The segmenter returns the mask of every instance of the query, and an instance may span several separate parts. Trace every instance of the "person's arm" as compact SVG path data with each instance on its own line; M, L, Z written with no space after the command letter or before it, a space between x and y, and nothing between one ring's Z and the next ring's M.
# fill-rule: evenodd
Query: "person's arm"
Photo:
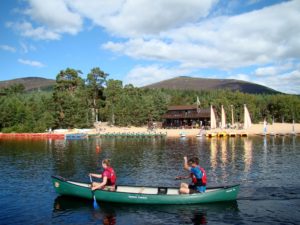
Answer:
M98 178L102 178L102 174L99 174L89 173L89 177L90 176Z
M188 157L184 156L184 169L188 171L190 171L190 166L189 168L187 158Z
M191 178L190 177L190 175L186 176L178 176L174 179L178 180Z
M100 184L96 185L95 184L92 188L93 191L97 189L101 189L102 187L106 185L107 181L107 177L105 176L104 175L103 180Z

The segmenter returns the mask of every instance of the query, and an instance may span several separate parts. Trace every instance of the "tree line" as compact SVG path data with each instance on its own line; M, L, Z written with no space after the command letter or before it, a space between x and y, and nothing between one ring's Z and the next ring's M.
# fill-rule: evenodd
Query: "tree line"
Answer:
M191 105L196 104L197 97L199 97L201 108L209 108L212 104L220 116L222 104L226 112L227 120L231 122L231 110L233 109L234 117L236 121L243 122L243 107L246 103L253 122L257 123L266 118L269 122L273 121L278 122L300 122L300 97L296 95L279 94L273 95L259 95L249 94L227 90L198 91L184 90L154 89L137 88L130 84L125 86L120 80L107 79L109 75L96 66L87 74L85 79L82 78L82 71L68 68L59 72L56 77L56 82L52 91L45 91L25 92L25 87L19 84L5 88L0 91L0 132L43 132L48 129L65 128L85 128L92 127L95 121L106 121L113 125L122 126L140 126L145 125L150 121L162 121L162 116L170 105Z

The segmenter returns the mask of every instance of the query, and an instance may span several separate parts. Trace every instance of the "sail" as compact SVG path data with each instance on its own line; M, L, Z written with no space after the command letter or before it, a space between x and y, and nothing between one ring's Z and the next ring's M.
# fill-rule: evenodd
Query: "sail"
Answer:
M200 111L200 101L197 95L196 106L197 104L197 113L201 112Z
M224 108L222 104L221 111L221 127L222 129L226 128L226 118Z
M252 124L249 112L246 106L246 104L244 104L244 129L246 129L250 127L251 127Z
M215 129L216 127L216 120L215 113L211 104L211 129Z

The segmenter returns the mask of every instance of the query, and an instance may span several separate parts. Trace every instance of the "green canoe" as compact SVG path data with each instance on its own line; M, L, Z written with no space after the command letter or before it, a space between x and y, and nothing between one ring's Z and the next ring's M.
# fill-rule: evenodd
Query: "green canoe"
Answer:
M208 187L205 193L185 194L178 194L178 188L168 187L154 187L132 186L118 185L113 193L112 191L97 190L93 193L98 201L114 202L119 203L142 204L195 204L236 200L239 189L239 185L224 186L218 187ZM52 181L55 189L58 194L62 195L78 197L89 199L93 198L89 183L76 182L68 180L62 177L56 176L52 176Z

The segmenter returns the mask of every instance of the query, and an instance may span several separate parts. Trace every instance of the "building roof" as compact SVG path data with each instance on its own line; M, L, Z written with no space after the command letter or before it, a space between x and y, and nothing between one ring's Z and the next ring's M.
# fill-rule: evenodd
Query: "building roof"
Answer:
M188 110L197 109L197 106L193 105L178 105L176 106L170 106L168 107L168 111L179 110Z
M198 113L197 111L187 112L187 113L183 111L184 112L171 112L173 111L180 110L179 108L181 108L181 110L189 110L187 108L183 108L176 106L175 108L171 110L169 109L167 113L163 115L163 118L166 119L195 119L206 118L210 118L210 109L200 109ZM189 108L192 109L196 109L195 107L193 108ZM183 107L185 107L184 105Z

